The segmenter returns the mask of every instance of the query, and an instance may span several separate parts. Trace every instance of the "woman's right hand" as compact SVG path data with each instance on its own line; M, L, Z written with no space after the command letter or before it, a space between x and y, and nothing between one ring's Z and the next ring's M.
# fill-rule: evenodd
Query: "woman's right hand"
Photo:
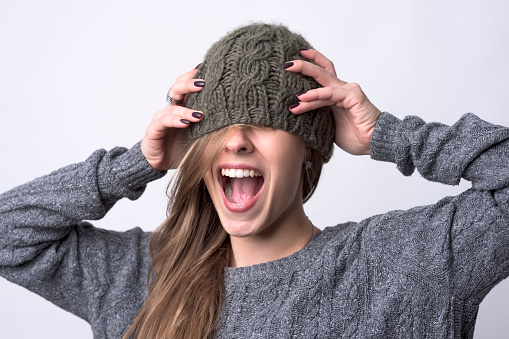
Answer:
M197 71L197 67L195 69L177 78L176 82L171 86L170 93L174 100L183 102L183 106L174 104L169 104L162 110L156 112L151 122L147 128L146 133L141 143L141 149L144 156L152 167L160 171L165 171L176 167L176 164L185 148L188 141L186 128L193 122L201 121L203 116L203 112L186 108L185 106L187 99L189 93L201 91L205 84L203 80L193 78Z

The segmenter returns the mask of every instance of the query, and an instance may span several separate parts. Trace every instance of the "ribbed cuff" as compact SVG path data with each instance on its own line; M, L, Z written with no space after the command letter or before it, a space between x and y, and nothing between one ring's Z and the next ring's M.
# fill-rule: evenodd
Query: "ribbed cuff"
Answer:
M130 199L137 199L143 192L146 185L150 182L164 176L167 173L159 171L151 167L144 156L141 151L140 141L131 148L127 152L125 148L116 148L108 152L108 156L101 161L101 165L99 179L100 179L99 186L100 190L103 194L116 196L117 198L126 197Z
M371 158L376 160L396 163L396 149L398 137L398 127L403 121L399 119L387 112L383 112L380 116L377 122L370 142L371 154Z
M155 169L149 164L141 150L141 142L138 142L128 151L118 158L122 167L121 167L117 174L117 177L120 183L124 183L126 187L132 190L136 190L144 186L151 181L161 178L166 174L166 171L162 172Z

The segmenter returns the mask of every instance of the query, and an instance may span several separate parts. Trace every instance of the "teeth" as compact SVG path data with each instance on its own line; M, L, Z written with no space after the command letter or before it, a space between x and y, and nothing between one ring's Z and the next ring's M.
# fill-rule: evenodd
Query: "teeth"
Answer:
M232 178L236 178L251 177L259 176L261 175L257 171L245 169L221 169L221 175L224 176Z

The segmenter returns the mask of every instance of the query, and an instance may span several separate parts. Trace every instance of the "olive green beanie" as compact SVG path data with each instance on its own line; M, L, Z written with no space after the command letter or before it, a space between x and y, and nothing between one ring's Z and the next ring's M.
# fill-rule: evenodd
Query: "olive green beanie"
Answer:
M334 125L329 106L298 115L289 112L288 106L299 101L295 95L321 86L312 78L282 69L282 63L298 59L305 60L299 53L299 48L311 48L310 44L301 36L290 31L285 26L264 24L252 24L233 31L214 44L207 53L194 78L205 79L205 86L202 91L190 95L187 102L187 107L204 112L203 121L190 125L189 136L192 140L211 132L233 124L254 124L274 127L301 136L305 141L306 145L319 151L326 163L330 159L333 149Z

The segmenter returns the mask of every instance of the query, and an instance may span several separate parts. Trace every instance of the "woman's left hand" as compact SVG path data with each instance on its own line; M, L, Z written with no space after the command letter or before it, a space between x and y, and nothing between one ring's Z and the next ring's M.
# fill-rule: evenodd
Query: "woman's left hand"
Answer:
M316 50L309 49L300 51L302 56L314 62L315 64L306 61L296 60L284 64L283 68L289 71L301 73L314 79L324 87L311 90L302 94L298 95L299 103L290 106L291 113L300 114L325 106L331 106L335 124L335 143L346 152L355 155L370 155L370 140L381 111L371 103L358 84L344 82L337 77L333 63Z

